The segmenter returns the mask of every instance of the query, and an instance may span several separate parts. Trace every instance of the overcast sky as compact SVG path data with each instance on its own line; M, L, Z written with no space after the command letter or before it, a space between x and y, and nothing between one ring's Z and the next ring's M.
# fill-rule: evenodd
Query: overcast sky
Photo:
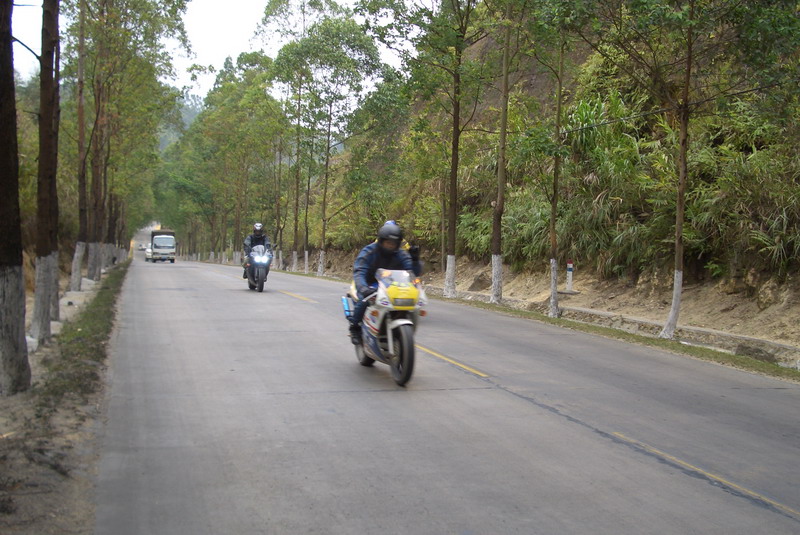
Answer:
M241 52L264 48L258 40L251 41L256 28L262 17L267 0L190 0L183 20L196 58L187 58L181 54L173 53L177 80L170 82L179 87L193 85L185 71L191 64L212 65L217 69L221 68L226 57L236 58ZM13 12L12 30L15 37L26 44L38 54L40 49L41 31L41 0L16 0ZM38 73L38 65L33 55L19 44L14 43L14 67L25 80ZM203 97L212 86L216 75L209 75L201 78L191 91ZM265 51L273 57L278 48Z

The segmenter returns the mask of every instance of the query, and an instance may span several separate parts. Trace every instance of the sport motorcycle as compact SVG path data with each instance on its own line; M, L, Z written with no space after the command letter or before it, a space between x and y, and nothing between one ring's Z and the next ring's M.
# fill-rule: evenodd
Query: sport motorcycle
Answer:
M390 367L392 377L398 385L403 386L411 379L415 362L415 348L414 337L417 325L426 305L426 296L419 280L412 272L403 270L377 269L376 276L378 284L377 291L365 298L368 302L362 325L362 339L360 344L355 345L356 358L362 366L371 366L377 361L386 364ZM349 293L341 298L345 315L349 318L358 299L356 288L352 286Z

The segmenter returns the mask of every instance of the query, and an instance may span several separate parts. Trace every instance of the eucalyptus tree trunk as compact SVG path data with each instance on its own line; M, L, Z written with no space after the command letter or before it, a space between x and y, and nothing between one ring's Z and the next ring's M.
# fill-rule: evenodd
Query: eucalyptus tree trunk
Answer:
M689 97L692 77L693 55L694 33L691 24L687 31L687 49L681 100L679 108L679 143L678 172L679 178L676 203L675 246L673 293L671 308L666 322L658 337L672 340L678 323L682 296L684 243L683 242L683 227L685 215L685 194L688 178L688 131L690 115ZM689 18L694 21L695 7L694 2L690 2Z
M461 60L461 50L456 46L456 68L453 74L453 104L451 150L451 159L449 183L448 229L446 269L445 273L444 297L449 298L456 297L456 247L458 200L458 185L459 151L461 128L460 113L461 101L461 74L460 70Z
M11 24L12 18L13 0L0 0L0 178L0 228L0 274L0 364L0 396L9 396L30 388L31 376L25 333L25 297L22 250L21 224L19 198L19 174L16 109Z
M274 253L277 261L278 268L283 269L282 247L283 241L283 230L281 214L281 192L283 139L281 135L278 145L276 185L275 202L276 211L275 236L275 249Z
M504 34L504 43L502 59L501 108L497 172L497 195L493 209L491 251L492 255L491 261L492 265L492 281L490 303L500 303L502 299L503 277L502 234L502 221L504 210L504 203L506 183L506 154L509 90L509 67L511 32L510 18L511 14L511 3L509 2L506 7L505 20L506 26Z
M549 226L550 246L550 261L551 287L548 316L553 318L559 316L558 293L557 289L558 279L558 243L556 226L558 209L560 175L561 167L561 156L557 153L554 158L553 177L553 185L551 201L551 209ZM564 51L566 45L563 39L559 49L559 63L557 76L555 132L554 131L556 146L561 146L561 134L563 91Z
M313 166L314 142L313 135L311 138L311 145L309 149L309 162L306 183L304 205L304 236L303 240L304 262L304 273L309 274L309 226L308 219L310 202L311 180L314 171Z
M329 104L328 115L328 119L326 133L326 148L324 170L322 205L322 219L321 242L318 269L317 270L317 276L323 276L325 271L326 236L328 223L327 212L327 202L329 182L330 159L332 130L332 104Z
M295 150L296 154L295 159L295 179L294 188L293 239L292 266L291 271L297 272L299 246L300 248L299 235L299 214L300 192L301 168L300 162L301 152L301 119L300 108L301 102L302 84L299 84L297 99L297 113L298 115L296 129Z
M440 234L439 238L440 244L440 265L443 269L446 265L447 251L447 182L446 177L442 176L440 183L439 199L441 216L440 227Z
M53 315L53 295L55 291L57 304L58 282L58 225L57 170L58 86L57 74L58 22L59 0L44 0L42 12L42 44L40 62L39 154L37 205L36 276L36 284L33 320L31 326L31 333L36 342L43 343L51 337L50 323Z
M50 296L51 321L60 321L60 307L59 303L60 295L60 272L58 234L59 214L57 185L58 165L58 153L60 126L60 41L58 37L58 22L59 0L55 0L55 28L56 36L53 75L53 95L52 99L54 103L53 116L53 137L52 146L54 166L53 173L54 177L51 188L52 205L51 210L51 220L54 228L51 237L55 254L55 261L52 270L53 285Z
M87 245L86 241L79 239L76 244L71 267L70 283L69 287L71 291L81 291L82 287L82 271L83 259L86 254Z
M687 159L689 109L685 104L680 108L679 159L679 181L677 194L676 213L673 293L671 306L667 321L659 335L660 338L672 339L677 326L680 311L682 296L683 270L683 255L684 251L683 236L683 226L685 214L685 194L688 170Z
M243 229L241 211L241 201L238 200L235 202L236 208L234 215L234 250L239 251L243 246Z
M107 150L109 130L108 120L108 91L104 71L107 67L109 52L104 43L100 40L97 45L97 62L92 83L94 102L94 117L93 132L91 138L91 173L92 177L91 192L91 211L88 218L88 226L89 236L87 277L92 280L99 281L101 277L103 258L102 238L105 221L105 193L104 186L108 155Z
M78 166L77 180L78 184L79 230L71 268L70 291L80 291L82 283L82 271L83 259L86 253L88 233L86 177L86 162L87 156L86 145L85 120L85 0L80 0L79 5L78 69L77 76L77 132Z

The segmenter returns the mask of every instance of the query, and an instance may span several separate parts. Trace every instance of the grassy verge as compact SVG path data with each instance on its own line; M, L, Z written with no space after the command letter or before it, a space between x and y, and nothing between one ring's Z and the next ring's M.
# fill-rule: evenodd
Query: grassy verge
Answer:
M102 385L102 371L107 355L107 345L114 323L116 302L131 260L129 260L112 269L102 281L95 297L73 321L66 322L56 340L58 350L43 363L45 370L42 381L34 387L37 416L46 420L62 405L66 397L80 403L85 403L89 395L98 391Z
M705 347L690 345L677 341L655 338L629 333L608 327L589 324L561 318L551 318L539 312L515 309L505 306L476 301L460 299L450 301L457 301L463 304L512 316L534 320L579 331L636 344L648 346L748 371L783 379L800 382L800 370L783 367L746 356L732 354Z

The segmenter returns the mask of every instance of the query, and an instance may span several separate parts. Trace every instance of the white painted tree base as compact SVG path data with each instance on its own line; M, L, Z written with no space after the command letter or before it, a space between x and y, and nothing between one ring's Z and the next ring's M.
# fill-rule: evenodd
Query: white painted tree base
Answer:
M0 324L0 396L12 395L28 389L30 385L31 374L28 358L28 352L25 334L25 296L23 271L21 266L0 267L0 302L3 308L3 318Z
M670 312L667 321L659 335L659 338L668 339L673 339L675 331L677 327L681 304L682 290L682 285L683 271L674 271L673 297Z
M558 268L557 259L552 258L550 261L551 274L550 295L548 317L555 318L559 317L560 313L558 303L558 293L557 289L558 279Z
M499 304L502 300L503 274L502 255L492 255L492 283L490 299L490 303Z
M99 281L101 277L102 262L101 261L101 245L96 242L90 242L88 245L88 259L87 278L95 281Z
M73 257L71 269L70 288L71 291L81 291L82 272L83 258L86 252L87 243L83 242L77 242L75 252Z
M50 322L51 320L51 303L54 281L53 276L54 266L57 266L57 254L52 252L49 256L36 258L34 307L31 328L31 335L38 343L42 343L48 340L51 336Z
M60 288L59 281L60 277L59 268L59 251L55 251L51 254L54 255L49 267L51 271L50 273L53 283L50 287L50 317L51 321L60 321L60 308L59 303L60 295Z
M444 298L455 298L457 294L456 289L456 255L448 255L446 261L445 283L443 293Z
M325 265L326 257L325 250L320 250L319 256L319 260L317 270L317 276L320 277L324 276L325 269Z

